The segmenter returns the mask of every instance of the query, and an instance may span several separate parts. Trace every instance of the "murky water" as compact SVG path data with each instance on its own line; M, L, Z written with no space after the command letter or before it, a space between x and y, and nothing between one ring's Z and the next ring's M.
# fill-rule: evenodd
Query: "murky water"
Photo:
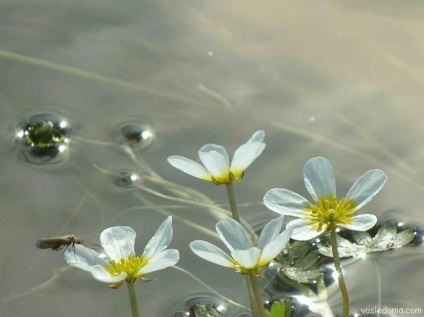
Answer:
M228 316L246 316L248 303L243 279L233 272L206 262L190 252L188 244L197 238L217 243L214 226L228 208L225 189L180 173L165 161L168 156L176 154L195 158L200 147L207 143L223 144L231 152L257 129L265 129L267 149L249 169L244 180L235 187L242 217L256 229L277 215L261 205L263 194L272 187L285 187L307 196L302 177L303 165L310 157L323 156L333 162L340 195L366 170L381 168L390 176L385 188L362 212L375 213L381 222L391 219L422 229L424 179L423 124L423 49L424 5L419 1L357 1L353 3L296 1L232 2L130 1L13 1L1 2L0 54L1 204L0 316L130 316L127 290L110 290L87 273L64 266L60 253L35 248L37 239L72 234L95 243L102 229L115 225L131 225L137 232L136 250L142 252L145 244L168 214L174 215L174 240L171 246L181 251L180 269L169 269L152 274L157 280L136 285L143 316L182 316L200 297L207 304L221 306ZM376 306L421 308L423 253L420 245L371 255L362 260L345 260L346 278L355 311ZM341 307L337 285L329 283L327 306L339 313ZM45 135L53 136L54 142L46 145Z

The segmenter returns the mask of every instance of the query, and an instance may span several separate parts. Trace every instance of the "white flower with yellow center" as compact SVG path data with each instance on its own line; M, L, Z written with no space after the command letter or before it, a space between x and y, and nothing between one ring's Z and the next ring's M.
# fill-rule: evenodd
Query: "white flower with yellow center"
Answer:
M244 274L253 274L257 276L261 276L261 270L267 267L272 260L283 250L290 238L292 230L290 229L281 232L283 224L283 216L278 217L268 223L261 232L257 245L253 244L249 235L243 227L236 221L232 219L226 219L217 223L216 230L220 238L231 252L231 256L218 247L206 241L197 240L190 243L190 247L195 254L206 260L222 266L233 268L239 273Z
M234 183L242 178L247 167L262 153L266 146L263 141L265 136L264 131L256 131L246 143L241 145L235 152L230 166L229 155L223 146L214 144L205 144L199 151L199 157L202 165L190 159L180 156L170 156L167 161L176 168L188 174L201 179L212 182L218 185Z
M365 214L353 216L353 213L366 204L379 192L384 185L387 179L386 174L382 171L377 169L371 170L362 175L353 185L348 192L345 198L338 200L336 196L336 184L333 170L331 164L327 159L321 157L317 157L309 160L305 165L304 170L304 179L307 190L311 195L315 203L311 204L307 199L302 196L287 189L275 188L268 191L264 197L264 203L270 209L278 213L285 215L302 218L290 222L286 228L293 228L293 234L292 239L299 240L309 240L319 235L325 231L333 231L339 226L356 231L365 231L371 228L376 224L377 220L376 216L369 214Z
M174 249L165 250L172 240L173 231L172 226L172 218L168 217L161 225L155 234L150 240L146 246L142 255L138 257L135 253L134 248L136 233L131 227L124 226L112 227L105 229L100 236L100 241L105 253L99 253L94 250L81 245L77 245L67 248L64 253L64 261L69 264L92 273L93 277L100 281L114 284L110 287L118 287L124 282L133 283L138 279L144 279L144 275L176 264L179 260L179 252Z

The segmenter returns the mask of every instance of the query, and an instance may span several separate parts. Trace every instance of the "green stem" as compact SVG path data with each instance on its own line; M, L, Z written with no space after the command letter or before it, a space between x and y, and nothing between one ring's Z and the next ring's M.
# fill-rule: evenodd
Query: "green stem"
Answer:
M257 304L254 291L251 283L250 276L251 275L245 275L246 283L248 289L248 293L250 302L250 305L252 313L252 317L259 317L259 313Z
M227 191L231 209L233 219L237 221L238 222L240 222L240 219L236 203L235 198L234 192L233 185L231 182L230 184L226 184Z
M263 300L261 291L258 283L257 278L254 274L249 274L250 284L251 282L252 289L258 310L258 316L261 317L266 317L266 311L264 307L264 302Z
M127 283L130 300L132 312L132 316L135 317L139 317L139 312L138 308L137 299L136 297L134 283Z
M343 276L340 259L338 254L337 237L336 232L334 230L330 232L330 236L333 256L335 267L338 274L338 281L340 290L341 290L343 302L343 317L349 317L349 312L350 310L349 305L350 299L349 301L349 296L345 281Z

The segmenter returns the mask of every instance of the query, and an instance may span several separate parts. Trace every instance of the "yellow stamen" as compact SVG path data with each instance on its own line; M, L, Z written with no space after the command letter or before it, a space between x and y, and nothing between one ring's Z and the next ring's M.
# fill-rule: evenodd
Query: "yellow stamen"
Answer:
M244 175L244 170L231 170L229 167L225 172L218 176L212 176L212 182L217 185L228 184L230 184L238 181L242 179Z
M304 218L309 220L312 227L317 231L334 231L338 224L350 224L354 221L352 215L356 209L356 203L352 200L344 198L338 201L336 195L328 195L318 199L316 205L311 205L304 209Z
M123 258L119 261L112 260L111 263L104 268L113 276L117 276L124 272L127 274L125 281L129 283L134 283L141 275L139 272L141 268L147 264L149 259L145 258L146 257L130 255L128 258Z

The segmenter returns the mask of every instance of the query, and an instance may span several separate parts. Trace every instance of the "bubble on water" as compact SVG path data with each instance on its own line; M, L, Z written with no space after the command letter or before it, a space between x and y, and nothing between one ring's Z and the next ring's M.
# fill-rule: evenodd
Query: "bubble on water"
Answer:
M137 185L141 180L140 175L133 171L129 170L123 170L119 172L118 172L116 176L114 181L117 186L125 188L132 188L137 187Z
M45 112L29 113L16 129L15 134L17 143L21 144L20 158L28 162L35 164L56 164L64 161L67 156L70 139L69 139L72 129L69 122L62 114L51 111L43 111Z
M150 125L142 123L138 121L129 121L121 123L117 126L116 131L117 138L119 142L127 145L136 150L148 147L153 141L156 137L155 132Z
M246 313L249 307L239 307L234 305L215 295L207 293L197 293L195 294L190 294L172 305L172 311L168 311L164 316L171 317L195 317L206 316L215 317L224 316L235 317L250 316Z

